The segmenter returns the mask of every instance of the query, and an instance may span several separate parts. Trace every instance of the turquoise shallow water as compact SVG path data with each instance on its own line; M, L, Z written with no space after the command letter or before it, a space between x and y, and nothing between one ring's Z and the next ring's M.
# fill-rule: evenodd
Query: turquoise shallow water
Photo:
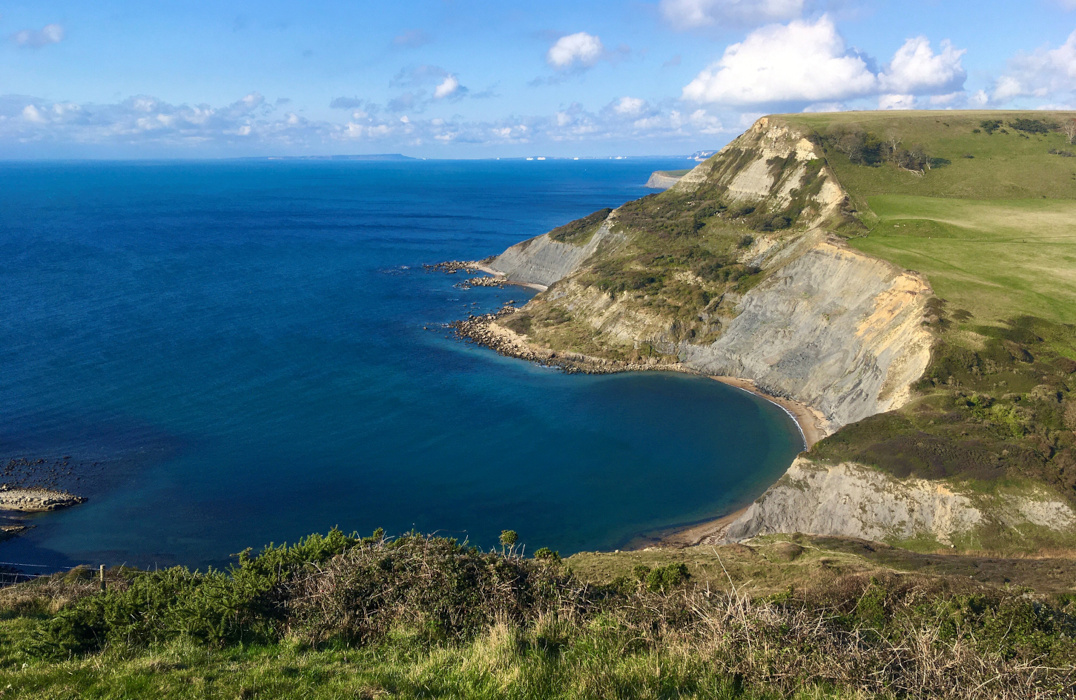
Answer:
M422 263L483 257L591 211L641 196L650 170L684 167L684 160L621 161L77 163L0 164L0 255L6 264L0 280L0 459L65 460L57 481L90 497L82 507L34 518L30 534L0 545L0 560L63 566L76 563L220 565L234 552L329 529L441 532L490 547L501 529L514 528L531 549L546 545L563 552L620 547L640 533L710 517L756 496L785 469L802 444L794 423L778 407L704 378L659 373L605 376L564 375L449 339L440 324L529 295L519 288L458 290L459 277L422 272Z

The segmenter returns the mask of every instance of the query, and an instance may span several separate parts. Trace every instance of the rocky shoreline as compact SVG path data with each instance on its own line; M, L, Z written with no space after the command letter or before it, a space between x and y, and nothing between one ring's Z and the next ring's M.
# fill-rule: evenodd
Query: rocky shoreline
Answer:
M4 482L0 487L0 542L21 534L30 528L23 520L24 515L48 512L63 509L84 503L86 499L68 492L52 488L15 486ZM45 460L39 460L35 463L44 464ZM36 464L28 461L27 464Z
M534 347L525 342L519 335L495 322L519 310L509 301L497 311L480 315L471 315L467 318L447 324L458 338L491 349L504 356L527 360L543 366L556 368L570 374L610 374L633 371L674 371L694 373L679 364L654 362L646 363L635 363L594 357L578 353L560 353L547 349Z
M27 513L48 512L84 503L86 499L67 492L41 488L10 488L6 483L0 486L0 510Z

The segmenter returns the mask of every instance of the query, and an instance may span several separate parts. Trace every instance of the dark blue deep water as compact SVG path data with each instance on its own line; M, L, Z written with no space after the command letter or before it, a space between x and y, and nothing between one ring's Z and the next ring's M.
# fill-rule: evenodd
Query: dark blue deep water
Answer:
M514 528L531 550L546 545L563 552L620 547L639 534L716 515L755 497L779 476L802 445L796 427L779 408L710 380L673 374L567 376L448 338L440 324L529 295L519 288L459 290L459 277L423 272L422 263L484 257L576 217L644 195L641 185L653 169L687 167L684 160L617 161L77 163L0 164L0 459L12 484L31 473L19 460L45 460L33 476L89 496L86 505L34 518L30 533L0 545L0 560L61 566L85 563L202 566L227 562L231 553L337 526L348 531L437 532L492 546L501 529Z

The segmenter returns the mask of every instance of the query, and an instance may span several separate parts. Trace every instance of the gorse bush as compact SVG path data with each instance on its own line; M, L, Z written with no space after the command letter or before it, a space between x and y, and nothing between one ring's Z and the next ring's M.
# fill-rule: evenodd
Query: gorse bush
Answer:
M991 697L1046 697L1073 691L1076 625L1071 609L977 586L973 581L887 574L841 576L806 589L755 599L734 588L729 592L693 586L685 563L636 568L633 578L596 586L580 583L546 551L539 560L481 550L447 539L410 534L397 539L353 537L334 531L287 547L269 547L256 556L247 551L230 572L198 573L179 568L156 572L125 571L108 592L82 595L55 614L35 617L21 651L27 659L88 658L104 649L109 659L132 658L178 642L210 648L267 648L284 641L316 650L360 648L410 663L444 653L458 653L483 673L512 674L513 665L551 670L585 696L633 695L631 683L614 692L602 670L635 661L647 667L658 658L686 663L680 681L736 678L738 686L789 694L809 682L861 693L886 693L902 697L978 697L978 690L989 686ZM82 586L79 578L66 585L61 577L22 587L50 591L61 585Z
M428 630L432 638L466 637L499 616L513 620L529 619L569 599L561 590L569 584L551 557L536 561L486 552L445 538L429 538L413 534L389 541L379 533L362 539L333 530L327 536L313 535L290 547L269 547L255 557L248 549L230 572L195 573L183 568L132 573L126 582L100 595L84 597L60 612L27 643L27 650L36 655L55 657L96 650L109 643L141 647L182 637L213 645L275 642L290 633L315 643L333 639L351 643L377 640L396 624L409 624Z

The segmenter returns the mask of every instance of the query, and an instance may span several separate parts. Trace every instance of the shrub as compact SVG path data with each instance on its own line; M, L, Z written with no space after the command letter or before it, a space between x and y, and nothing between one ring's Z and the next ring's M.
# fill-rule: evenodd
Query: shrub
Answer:
M648 571L645 576L646 588L655 593L668 591L686 582L689 576L686 565L682 563L671 564Z
M1041 119L1018 118L1008 123L1010 127L1018 131L1043 134L1048 133L1054 129L1056 125Z

